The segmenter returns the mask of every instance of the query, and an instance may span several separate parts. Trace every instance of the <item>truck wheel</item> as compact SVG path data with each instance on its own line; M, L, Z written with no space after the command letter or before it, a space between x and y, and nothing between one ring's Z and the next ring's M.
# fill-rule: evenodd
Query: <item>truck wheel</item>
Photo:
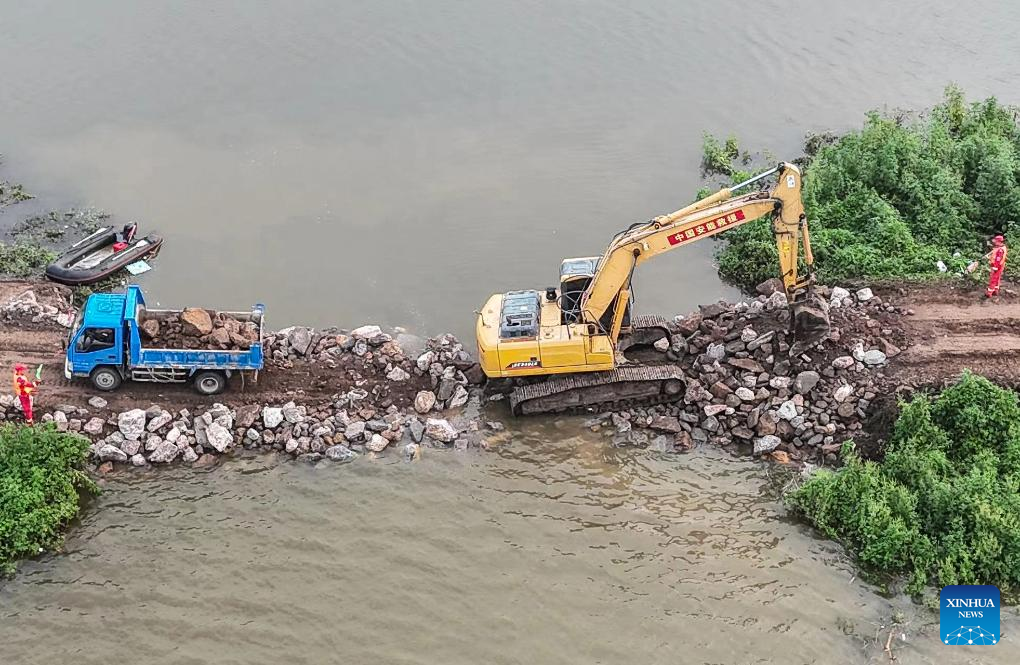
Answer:
M90 374L90 381L95 388L101 391L107 392L115 390L122 384L122 376L116 369L109 367L96 367Z
M195 375L193 382L196 391L203 395L214 395L223 392L227 386L226 378L221 372L205 371Z

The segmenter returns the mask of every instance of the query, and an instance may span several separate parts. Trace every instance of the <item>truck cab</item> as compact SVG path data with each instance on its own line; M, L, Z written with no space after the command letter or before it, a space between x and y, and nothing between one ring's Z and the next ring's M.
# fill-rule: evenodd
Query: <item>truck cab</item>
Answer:
M97 377L91 377L97 368L106 367L122 368L125 364L124 317L125 295L101 293L89 296L85 306L79 313L69 333L65 363L65 377L70 378L77 376L89 376L100 384L95 386L102 390L113 390L121 382L109 372L103 372Z

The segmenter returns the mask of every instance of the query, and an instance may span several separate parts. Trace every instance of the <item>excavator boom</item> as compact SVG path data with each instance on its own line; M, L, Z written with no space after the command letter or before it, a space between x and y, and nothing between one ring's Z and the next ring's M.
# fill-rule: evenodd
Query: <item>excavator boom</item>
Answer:
M660 216L619 233L610 244L600 262L591 284L581 298L581 309L585 322L596 324L615 341L619 338L622 319L619 312L629 301L630 282L634 269L643 262L672 250L724 232L766 216L770 217L779 255L780 272L789 300L794 302L802 298L802 292L810 287L813 258L801 196L801 173L794 165L781 163L775 168L730 188L725 188L706 198L668 215ZM777 182L772 188L741 195L733 194L773 175L777 175ZM798 270L801 256L808 271L808 278L800 279Z

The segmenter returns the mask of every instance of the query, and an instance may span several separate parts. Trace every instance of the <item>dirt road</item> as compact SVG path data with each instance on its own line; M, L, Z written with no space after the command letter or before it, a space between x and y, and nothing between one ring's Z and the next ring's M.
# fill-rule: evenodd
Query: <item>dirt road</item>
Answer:
M1002 296L990 301L984 299L981 287L935 284L921 287L904 287L888 290L881 295L901 306L911 309L914 314L899 317L900 328L908 344L900 355L892 360L890 374L902 383L914 386L937 384L955 378L966 368L1010 387L1020 386L1020 299L1012 289L1007 289Z

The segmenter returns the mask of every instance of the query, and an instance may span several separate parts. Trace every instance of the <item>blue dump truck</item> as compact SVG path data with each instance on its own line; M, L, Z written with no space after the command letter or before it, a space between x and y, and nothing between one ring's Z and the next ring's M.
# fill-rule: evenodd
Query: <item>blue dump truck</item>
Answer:
M215 312L216 319L232 319L257 328L257 338L244 350L164 348L144 348L142 327L147 320L166 321L181 315L182 310L147 310L141 288L131 284L124 293L98 293L89 296L69 334L65 362L65 375L68 379L76 377L88 378L94 387L102 391L114 391L125 380L166 383L191 383L198 392L204 395L213 395L225 391L231 374L251 371L257 380L257 373L263 366L263 338L264 306L256 305L248 312Z

